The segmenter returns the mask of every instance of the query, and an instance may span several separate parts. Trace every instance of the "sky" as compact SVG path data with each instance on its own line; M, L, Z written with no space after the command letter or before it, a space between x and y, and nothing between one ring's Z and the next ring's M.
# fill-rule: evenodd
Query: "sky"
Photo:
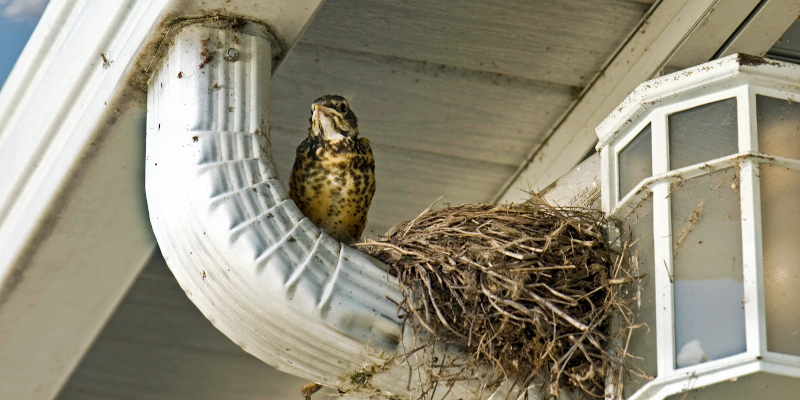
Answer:
M0 86L2 86L31 35L43 12L49 0L0 0L0 54L4 55L0 59Z

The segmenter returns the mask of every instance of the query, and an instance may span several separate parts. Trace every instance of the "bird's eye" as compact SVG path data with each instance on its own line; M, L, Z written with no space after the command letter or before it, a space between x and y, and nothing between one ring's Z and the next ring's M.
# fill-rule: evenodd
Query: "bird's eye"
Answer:
M337 107L337 112L338 110L341 114L345 114L348 112L348 108L346 104L342 103Z

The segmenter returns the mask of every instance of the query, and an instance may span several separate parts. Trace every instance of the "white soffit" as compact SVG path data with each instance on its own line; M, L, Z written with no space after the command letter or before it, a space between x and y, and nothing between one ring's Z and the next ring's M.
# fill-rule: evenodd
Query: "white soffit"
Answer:
M800 64L800 21L795 21L787 31L782 35L781 40L772 47L766 55L765 57L794 63L796 64Z
M277 37L273 69L286 54L321 5L322 0L264 1L255 8L251 2L238 0L184 1L155 0L89 1L52 0L0 93L0 255L0 399L49 399L54 397L156 246L147 218L143 178L145 103L145 84L158 52L177 30L172 28L188 20L221 16L240 17L267 25Z
M738 1L710 0L662 0L654 5L637 30L612 58L608 64L586 88L548 135L547 139L533 150L528 158L495 197L494 202L519 202L529 197L522 189L541 190L567 172L592 150L597 140L593 129L639 84L661 74L703 63L715 57L741 52L762 56L797 17L800 10L800 3L793 0L744 0Z

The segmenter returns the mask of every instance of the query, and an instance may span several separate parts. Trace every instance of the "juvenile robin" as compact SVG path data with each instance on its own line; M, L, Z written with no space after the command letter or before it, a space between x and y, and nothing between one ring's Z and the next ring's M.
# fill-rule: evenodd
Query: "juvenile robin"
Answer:
M308 135L298 147L289 183L291 197L306 217L340 241L351 243L360 237L366 225L368 210L375 191L374 159L369 140L358 136L357 118L344 97L336 95L325 95L312 102L310 124Z

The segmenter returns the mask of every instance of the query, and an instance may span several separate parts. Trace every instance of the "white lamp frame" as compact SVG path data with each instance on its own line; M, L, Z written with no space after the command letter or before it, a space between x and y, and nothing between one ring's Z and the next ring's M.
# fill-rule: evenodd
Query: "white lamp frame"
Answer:
M761 164L765 163L800 171L800 160L758 153L756 96L760 95L800 102L800 67L791 64L768 61L755 61L749 56L734 55L643 83L596 129L601 142L596 146L601 153L602 204L604 212L620 220L625 219L649 194L653 196L653 221L656 328L657 377L637 391L630 399L657 399L757 372L763 372L800 378L800 357L767 351L761 227L761 209L759 170ZM682 368L676 368L672 246L669 193L671 184L705 175L729 167L739 167L742 232L742 242L746 351L739 354ZM738 124L738 153L675 170L669 170L668 115L705 104L736 97ZM651 127L652 165L653 176L645 179L620 199L618 155L649 123Z

